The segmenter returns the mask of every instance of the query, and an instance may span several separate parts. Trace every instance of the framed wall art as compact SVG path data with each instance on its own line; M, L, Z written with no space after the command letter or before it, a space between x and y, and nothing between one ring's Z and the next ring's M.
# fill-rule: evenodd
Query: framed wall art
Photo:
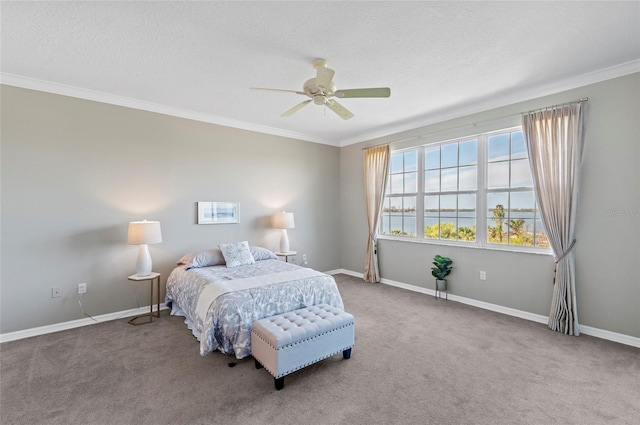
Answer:
M206 201L202 202L197 202L197 224L228 224L239 223L239 203L235 202L211 202Z

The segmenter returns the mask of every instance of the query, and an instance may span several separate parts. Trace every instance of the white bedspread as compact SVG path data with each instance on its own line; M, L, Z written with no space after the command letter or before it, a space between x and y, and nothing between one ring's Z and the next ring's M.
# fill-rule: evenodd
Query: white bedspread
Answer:
M269 285L294 281L312 277L327 276L315 270L306 268L302 268L289 271L285 271L263 275L231 280L219 280L206 285L200 294L197 305L196 310L197 315L204 324L206 316L213 301L223 294L230 292L237 291Z
M179 266L174 269L167 280L166 297L165 301L172 307L171 314L185 317L185 322L200 342L200 354L205 355L215 350L234 355L238 359L251 355L250 342L251 325L254 321L301 308L319 304L328 304L340 309L345 309L335 281L332 276L278 260L263 260L251 265L229 268L225 266L214 266L185 270L185 266Z

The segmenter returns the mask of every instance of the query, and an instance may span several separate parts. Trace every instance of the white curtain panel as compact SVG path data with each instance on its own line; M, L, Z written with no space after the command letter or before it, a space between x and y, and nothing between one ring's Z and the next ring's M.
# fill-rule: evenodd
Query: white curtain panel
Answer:
M581 161L584 143L583 136L583 116L584 102L577 102L524 113L522 117L522 124L529 155L529 159L534 181L536 196L540 209L540 213L556 262L553 295L548 324L552 330L575 336L579 335L578 315L576 301L575 262L575 223Z
M382 145L364 149L364 183L366 210L369 231L367 245L365 269L364 270L364 280L368 282L380 282L380 274L377 255L377 231L379 219L382 207L382 202L384 198L386 181L389 168L389 160L390 150L389 145Z

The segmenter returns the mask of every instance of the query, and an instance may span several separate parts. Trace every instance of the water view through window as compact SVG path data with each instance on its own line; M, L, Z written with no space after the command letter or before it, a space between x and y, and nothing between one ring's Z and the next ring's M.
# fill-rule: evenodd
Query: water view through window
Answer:
M548 248L548 242L537 207L524 137L520 128L445 143L421 146L391 153L390 167L380 225L380 234L428 240L444 240L475 244L484 246L494 244ZM477 223L485 223L480 230Z

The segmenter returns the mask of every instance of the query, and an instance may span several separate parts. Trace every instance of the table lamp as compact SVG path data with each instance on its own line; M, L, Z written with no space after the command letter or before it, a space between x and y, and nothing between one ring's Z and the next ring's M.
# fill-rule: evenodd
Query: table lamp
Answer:
M282 229L281 235L280 246L280 252L285 253L290 251L289 239L288 238L287 229L295 228L294 214L290 212L284 212L276 213L273 217L273 227L278 229Z
M146 276L152 273L152 262L148 248L148 244L162 243L162 239L160 223L157 221L152 221L142 220L144 221L130 222L128 228L128 244L139 245L139 251L136 266L136 271L138 276Z

